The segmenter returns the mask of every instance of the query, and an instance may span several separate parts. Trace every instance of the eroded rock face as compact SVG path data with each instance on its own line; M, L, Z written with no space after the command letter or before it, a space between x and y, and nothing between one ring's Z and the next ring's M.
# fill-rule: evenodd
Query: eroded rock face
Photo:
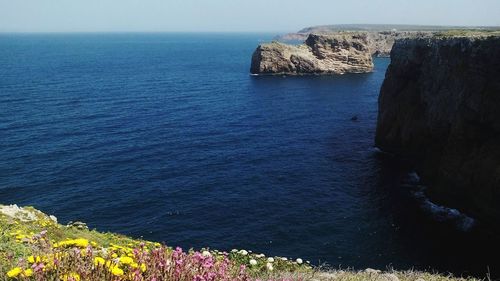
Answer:
M368 47L372 55L376 57L390 57L390 52L395 41L396 40L406 38L417 38L428 37L432 36L436 32L428 31L391 31L369 31L363 32L367 35L368 43ZM291 33L276 37L279 42L297 41L305 41L311 33ZM314 34L331 35L337 34L343 32L335 32L323 29L319 29L317 30L313 29Z
M376 138L376 145L382 149L410 159L414 162L424 181L428 182L430 194L435 199L453 207L458 208L496 228L500 228L500 37L435 38L405 39L397 40L391 53L391 63L387 71L379 99L379 111Z
M289 45L277 42L259 45L252 57L251 74L329 74L362 73L370 72L374 69L370 50L368 46L369 42L366 34L350 33L341 33L333 35L315 35L311 33L303 45Z

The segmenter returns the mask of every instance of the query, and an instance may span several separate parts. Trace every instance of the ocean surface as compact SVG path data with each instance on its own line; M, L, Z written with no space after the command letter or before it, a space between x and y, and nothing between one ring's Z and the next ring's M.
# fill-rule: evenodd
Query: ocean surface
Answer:
M1 34L0 39L0 203L30 205L57 216L60 222L81 220L93 228L164 242L168 245L199 248L206 247L228 250L235 248L294 258L300 257L315 264L327 263L335 267L367 268L426 269L463 274L484 274L497 268L498 259L490 257L491 241L479 238L467 220L453 215L453 211L436 205L438 217L422 206L422 197L416 177L404 163L374 148L378 93L390 59L375 59L374 73L323 77L257 77L249 75L251 54L258 44L272 39L273 34Z

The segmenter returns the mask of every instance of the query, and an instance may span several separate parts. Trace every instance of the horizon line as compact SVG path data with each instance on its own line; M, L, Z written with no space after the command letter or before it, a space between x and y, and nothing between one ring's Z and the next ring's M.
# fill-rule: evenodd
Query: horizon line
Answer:
M341 24L324 24L307 26L295 31L287 30L225 30L227 31L219 30L31 30L33 31L25 30L0 30L0 34L35 34L52 34L75 33L276 33L280 34L293 33L298 33L300 30L309 28L333 26L389 26L426 27L438 27L445 28L447 27L455 29L460 28L468 28L472 29L477 28L500 28L500 25L450 25L428 24L408 24L386 23L372 23L368 24L348 23L343 23Z

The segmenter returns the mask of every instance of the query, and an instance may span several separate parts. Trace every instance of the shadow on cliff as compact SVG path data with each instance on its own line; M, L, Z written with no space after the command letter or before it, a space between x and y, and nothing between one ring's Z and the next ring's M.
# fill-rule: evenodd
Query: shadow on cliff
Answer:
M470 275L483 278L489 273L494 278L500 278L500 260L494 255L500 251L500 242L497 235L483 228L477 223L470 228L464 229L453 219L444 220L438 214L428 211L422 204L421 198L415 195L415 190L421 190L422 186L409 161L402 159L390 154L378 151L373 154L374 159L373 163L374 169L378 171L377 181L374 193L386 194L385 200L375 200L379 196L374 196L374 201L377 202L381 215L391 217L395 226L396 239L398 244L402 245L403 256L410 256L412 260L419 261L414 265L414 269L437 270L444 273L450 272L456 275ZM397 264L394 265L397 270Z

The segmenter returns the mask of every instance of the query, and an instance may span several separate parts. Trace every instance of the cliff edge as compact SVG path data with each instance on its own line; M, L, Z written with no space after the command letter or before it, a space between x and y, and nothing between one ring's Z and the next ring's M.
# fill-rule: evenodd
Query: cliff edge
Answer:
M275 42L260 45L253 54L250 72L253 74L289 74L293 75L302 74L329 74L362 73L371 72L373 69L373 63L369 47L368 46L369 42L366 34L356 33L341 33L333 35L309 35L304 45L291 45Z
M462 210L488 224L500 228L500 51L500 36L435 36L431 38L401 39L396 41L391 52L391 60L380 92L378 121L375 142L380 149L411 159L423 179L429 186L429 194L436 200Z

